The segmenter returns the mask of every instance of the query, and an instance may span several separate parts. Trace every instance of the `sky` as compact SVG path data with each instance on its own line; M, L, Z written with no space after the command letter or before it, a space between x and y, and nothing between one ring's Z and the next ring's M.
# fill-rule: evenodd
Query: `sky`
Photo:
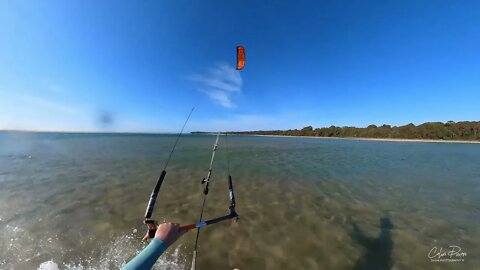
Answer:
M366 0L278 1L251 0L213 1L162 1L144 0L126 1L0 0L0 129L79 131L177 132L191 109L196 107L186 131L223 131L293 129L311 125L315 127L335 126L400 125L433 121L480 120L480 1L434 0L370 1ZM242 71L235 70L237 44L246 48L246 65Z

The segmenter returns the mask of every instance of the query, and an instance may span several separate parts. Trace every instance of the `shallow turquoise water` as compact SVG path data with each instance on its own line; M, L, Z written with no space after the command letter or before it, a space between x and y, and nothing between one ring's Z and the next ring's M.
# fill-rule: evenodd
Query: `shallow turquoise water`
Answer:
M462 144L389 142L277 137L229 136L231 166L241 218L238 223L228 222L202 230L198 259L198 269L356 269L372 269L376 267L390 267L394 269L475 269L480 267L480 195L480 144ZM51 134L2 132L0 138L0 269L32 269L54 263L61 269L117 269L143 247L141 240L144 230L141 223L148 197L175 139L173 135L83 134ZM190 223L197 219L202 197L200 181L206 174L215 137L206 135L185 135L181 140L171 162L155 211L156 219ZM226 181L227 171L224 141L222 137L213 170L212 185L206 212L207 218L227 213L228 204ZM195 233L190 233L181 239L158 263L157 269L189 269ZM467 254L463 262L431 262L427 256L432 247L460 246Z

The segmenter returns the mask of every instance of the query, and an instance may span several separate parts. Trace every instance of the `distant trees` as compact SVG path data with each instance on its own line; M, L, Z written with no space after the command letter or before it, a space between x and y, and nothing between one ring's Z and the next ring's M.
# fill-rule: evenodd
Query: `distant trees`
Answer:
M227 132L231 134L245 134L268 135L303 136L332 137L350 137L373 138L389 138L412 139L429 139L452 140L480 140L480 121L467 121L459 122L449 121L445 123L439 122L429 122L416 126L412 123L402 126L392 126L384 124L383 126L370 125L365 128L349 127L338 127L334 126L319 128L314 128L311 126L307 126L301 129L285 130L259 131L235 132Z
M300 136L313 136L313 128L312 126L308 126L303 128L302 128L299 133Z

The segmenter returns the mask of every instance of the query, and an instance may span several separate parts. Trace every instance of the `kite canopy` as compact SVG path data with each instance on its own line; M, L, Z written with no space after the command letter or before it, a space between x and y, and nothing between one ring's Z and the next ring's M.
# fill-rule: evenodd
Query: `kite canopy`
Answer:
M245 50L243 46L237 46L237 64L236 69L238 70L242 70L244 68L245 64Z

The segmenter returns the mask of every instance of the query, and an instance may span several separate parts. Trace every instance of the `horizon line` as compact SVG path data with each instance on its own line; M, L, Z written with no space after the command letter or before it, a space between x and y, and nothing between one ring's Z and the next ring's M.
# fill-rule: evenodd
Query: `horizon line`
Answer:
M413 121L403 125L396 125L384 124L380 125L372 124L362 127L352 126L344 125L346 126L340 126L334 125L319 127L314 127L311 125L307 125L300 128L288 129L270 129L254 130L220 131L202 131L198 130L186 132L183 133L203 133L214 134L218 133L245 132L270 131L279 131L296 130L300 130L307 127L318 128L328 128L332 126L342 128L366 128L371 125L379 127L386 125L393 127L400 127L412 124L415 126L419 126L428 123L441 123L445 124L451 122L457 123L464 122L480 122L480 120L466 120L456 121L450 120L445 122L439 121L429 121L418 124L414 124ZM0 129L0 132L20 132L43 133L65 133L106 134L179 134L179 132L164 132L134 131L116 131L82 130L45 130L23 129Z
M39 130L17 129L0 129L0 132L20 132L41 133L75 133L96 134L180 134L177 132L153 132L131 131L96 131L74 130Z

